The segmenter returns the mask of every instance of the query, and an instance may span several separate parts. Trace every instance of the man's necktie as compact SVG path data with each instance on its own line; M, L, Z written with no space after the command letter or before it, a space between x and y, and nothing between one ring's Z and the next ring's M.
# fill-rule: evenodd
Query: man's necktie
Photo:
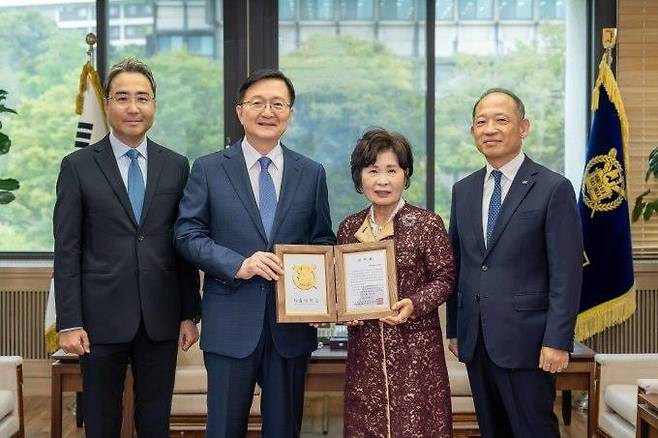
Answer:
M136 149L132 149L125 153L131 160L128 172L128 194L137 223L140 222L144 198L145 187L143 174L139 165L138 160L140 154Z
M277 201L274 183L272 178L268 170L269 165L272 163L271 159L267 157L261 157L258 161L261 167L259 178L259 210L266 235L269 241L271 237L271 232L277 205Z
M487 247L488 247L492 239L496 222L500 212L502 203L502 195L501 182L502 172L498 170L492 170L491 175L494 179L494 189L489 204L487 228Z

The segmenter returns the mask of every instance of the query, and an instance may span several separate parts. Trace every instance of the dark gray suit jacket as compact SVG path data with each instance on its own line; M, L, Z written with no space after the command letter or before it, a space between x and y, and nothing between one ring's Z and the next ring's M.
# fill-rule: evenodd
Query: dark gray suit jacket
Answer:
M92 344L119 343L132 341L142 319L149 338L157 341L178 339L180 320L193 318L199 313L198 271L176 256L173 241L173 227L177 216L178 206L189 171L187 158L149 140L147 144L147 179L142 218L135 218L108 136L99 142L72 153L63 159L57 183L57 199L54 211L54 235L55 239L54 266L57 321L57 330L82 326L88 333Z
M482 224L482 202L485 167L454 184L449 232L453 248L458 275L457 293L449 300L447 311L447 338L457 338L460 361L471 362L476 343L480 321L487 351L494 362L503 368L537 368L541 345L568 351L572 351L575 320L578 311L582 277L583 247L581 225L573 188L566 178L534 162L526 157L509 189L496 224L491 245L485 249Z

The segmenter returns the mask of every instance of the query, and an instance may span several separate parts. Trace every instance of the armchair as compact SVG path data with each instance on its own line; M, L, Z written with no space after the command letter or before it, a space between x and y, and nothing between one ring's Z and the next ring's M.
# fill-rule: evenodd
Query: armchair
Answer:
M603 437L626 438L635 438L638 387L637 380L644 378L658 378L658 354L596 354L595 359L597 365L598 383L596 396L599 401L599 413L597 421L597 432Z
M0 436L5 437L25 437L24 426L23 392L22 358L17 356L0 356Z

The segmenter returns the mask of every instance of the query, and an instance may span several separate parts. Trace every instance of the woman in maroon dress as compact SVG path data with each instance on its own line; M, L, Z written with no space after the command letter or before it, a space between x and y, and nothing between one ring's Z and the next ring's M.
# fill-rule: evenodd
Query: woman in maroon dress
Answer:
M355 147L351 159L352 176L357 192L362 193L371 203L370 207L346 218L339 226L337 243L342 244L394 239L395 245L399 300L393 307L397 315L378 320L350 321L346 375L344 433L345 437L452 437L450 391L437 308L452 294L455 274L451 249L443 222L435 213L406 203L401 197L403 190L408 187L413 170L413 158L409 143L403 136L377 128L366 132Z

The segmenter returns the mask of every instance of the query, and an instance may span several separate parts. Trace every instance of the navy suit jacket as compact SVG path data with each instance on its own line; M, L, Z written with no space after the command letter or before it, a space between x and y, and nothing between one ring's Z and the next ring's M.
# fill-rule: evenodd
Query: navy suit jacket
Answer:
M575 321L578 310L582 278L583 246L580 218L572 186L566 178L534 162L526 157L509 189L495 226L492 242L485 248L482 223L482 202L485 167L456 183L453 188L449 231L458 271L457 293L449 300L447 310L447 338L457 338L460 360L467 363L472 359L476 344L480 319L486 348L493 362L504 368L537 368L542 345L572 352Z
M266 312L268 312L274 345L282 356L290 358L310 353L317 348L316 330L307 324L277 324L275 314L274 283L257 276L245 281L234 278L245 258L257 251L272 251L274 244L313 244L334 245L336 238L331 226L325 171L321 165L283 146L284 165L282 182L270 242L267 240L248 174L240 142L226 149L197 159L194 164L180 204L179 217L175 227L176 247L184 258L205 272L202 305L203 328L200 347L205 351L236 358L246 357L254 351L260 339Z
M173 228L178 206L189 172L189 165L186 158L148 139L147 179L141 219L135 217L108 136L100 141L63 158L57 184L57 199L54 210L54 274L58 330L82 326L88 333L92 344L124 343L133 339L142 321L150 338L156 341L178 339L181 320L193 318L198 315L199 297L199 272L177 256L173 243Z

